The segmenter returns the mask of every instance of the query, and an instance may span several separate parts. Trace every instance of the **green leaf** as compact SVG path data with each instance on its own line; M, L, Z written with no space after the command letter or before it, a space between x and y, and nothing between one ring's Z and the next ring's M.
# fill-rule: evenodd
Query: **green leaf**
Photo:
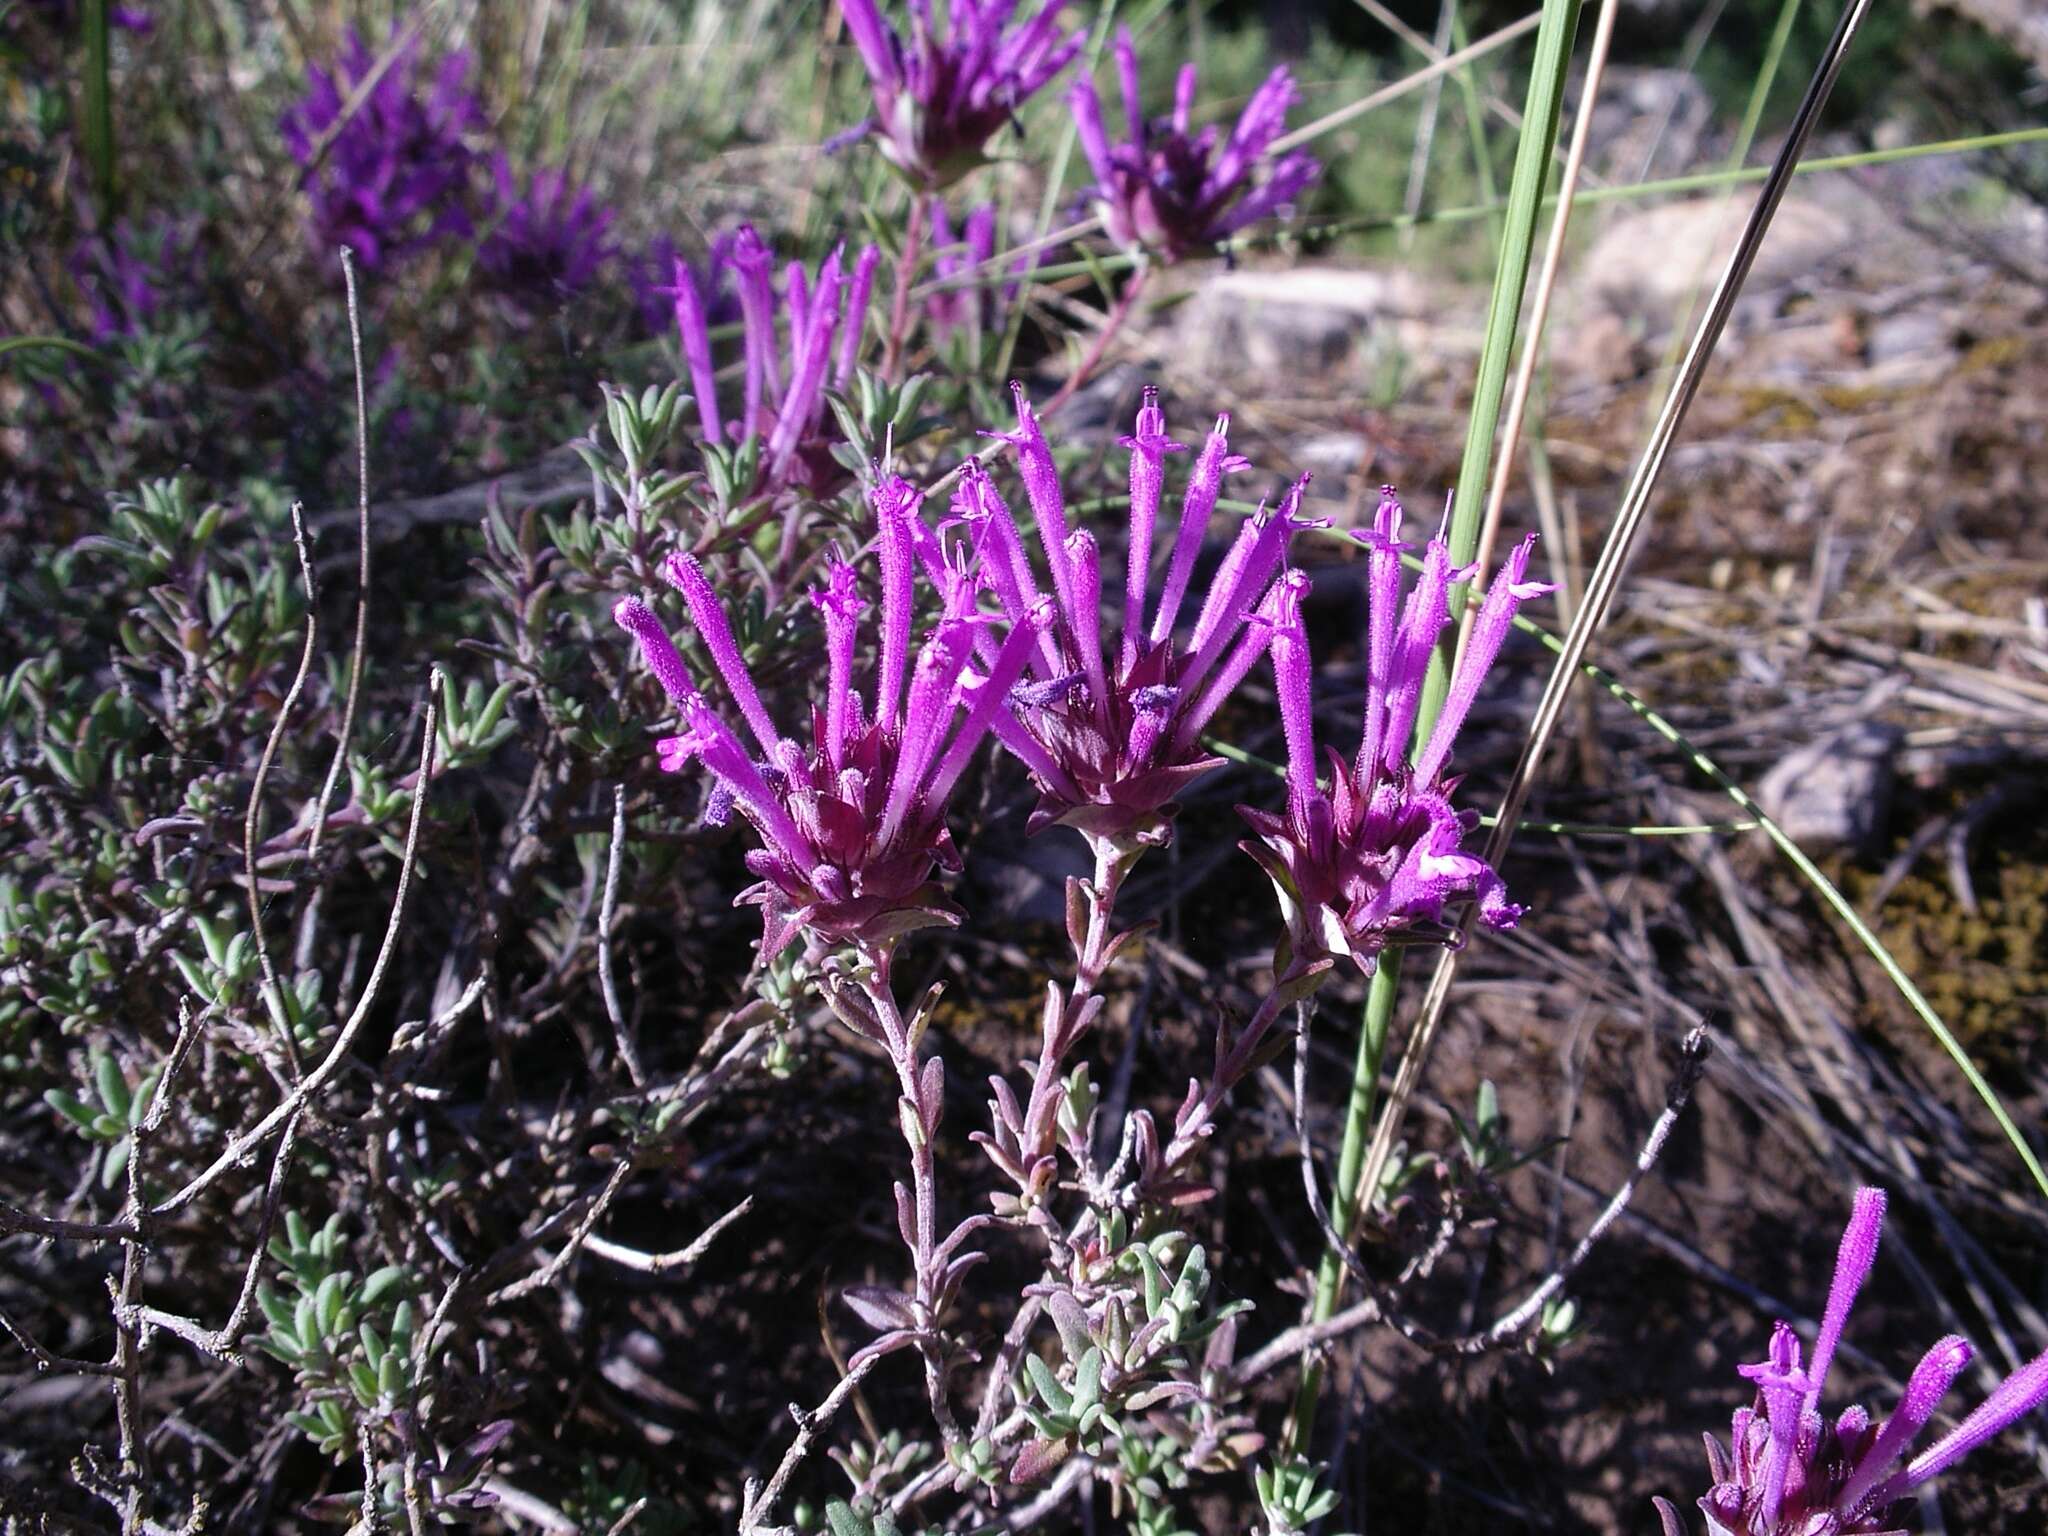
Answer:
M131 1103L130 1087L111 1053L94 1051L91 1063L100 1099L106 1111L125 1123Z
M92 1132L97 1115L72 1094L60 1089L48 1089L44 1095L44 1101L88 1134Z
M406 1285L407 1273L402 1265L389 1265L372 1272L363 1283L360 1304L366 1311L375 1308L388 1298L401 1292Z
M1024 1369L1040 1399L1057 1414L1066 1415L1072 1411L1073 1398L1066 1388L1060 1384L1050 1367L1038 1355L1028 1354L1023 1359Z

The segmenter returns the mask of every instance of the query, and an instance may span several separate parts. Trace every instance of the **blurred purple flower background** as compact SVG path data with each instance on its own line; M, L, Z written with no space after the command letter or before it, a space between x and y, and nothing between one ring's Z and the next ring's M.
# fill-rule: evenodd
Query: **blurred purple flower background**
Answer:
M311 66L305 97L281 118L280 132L300 171L309 201L308 239L324 257L347 244L365 270L374 270L450 235L466 237L474 231L471 178L478 159L467 138L485 125L482 108L465 83L472 62L466 53L451 53L429 68L420 57L417 36L394 37L381 58L352 30L336 67ZM352 112L344 112L357 91L367 92Z

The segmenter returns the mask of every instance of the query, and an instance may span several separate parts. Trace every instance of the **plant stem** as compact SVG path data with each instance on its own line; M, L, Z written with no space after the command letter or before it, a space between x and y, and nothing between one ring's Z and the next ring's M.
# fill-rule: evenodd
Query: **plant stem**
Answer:
M883 378L895 381L903 346L909 330L911 293L922 254L931 194L920 190L913 194L895 273L891 313L882 369Z
M1197 1102L1177 1114L1173 1137L1159 1157L1161 1166L1170 1173L1192 1155L1209 1133L1215 1112L1252 1067L1263 1043L1281 1014L1314 991L1313 985L1304 990L1302 983L1314 974L1316 965L1297 960L1283 973L1275 976L1272 987L1253 1016L1226 1051L1221 1053L1211 1080ZM1326 975L1330 962L1319 962Z
M1051 1154L1065 1060L1093 1022L1097 989L1118 947L1110 926L1119 889L1144 849L1127 848L1107 838L1092 840L1095 857L1094 877L1080 888L1087 912L1085 930L1076 954L1076 976L1057 1019L1042 1040L1039 1061L1025 1110L1023 1144L1027 1160L1034 1160Z
M960 1433L946 1397L944 1355L939 1339L940 1282L947 1258L937 1236L935 1135L943 1107L943 1079L936 1094L927 1095L918 1065L917 1042L894 997L889 975L889 951L876 949L867 955L860 989L881 1028L881 1041L896 1073L900 1093L898 1121L910 1154L912 1216L906 1233L913 1269L911 1292L912 1309L932 1412L947 1445L959 1441Z
M1367 1201L1358 1197L1357 1186L1378 1091L1378 1080L1397 991L1400 949L1383 950L1365 1005L1333 1191L1331 1223L1350 1242ZM1306 1361L1285 1440L1291 1452L1302 1455L1312 1433L1323 1374L1322 1361L1311 1354ZM1342 1293L1346 1271L1341 1255L1326 1249L1319 1264L1310 1314L1311 1325L1323 1323L1334 1315Z

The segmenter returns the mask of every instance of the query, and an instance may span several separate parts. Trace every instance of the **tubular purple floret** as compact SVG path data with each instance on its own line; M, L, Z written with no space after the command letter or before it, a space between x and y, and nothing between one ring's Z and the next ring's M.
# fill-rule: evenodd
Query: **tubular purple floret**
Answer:
M883 635L875 719L885 722L895 721L905 681L912 613L912 587L914 572L914 539L908 526L924 494L900 476L891 476L876 486L869 497L877 515L879 560L881 568Z
M1147 385L1132 434L1119 440L1129 451L1130 516L1121 661L1127 668L1135 658L1144 632L1144 612L1154 532L1163 494L1165 454L1186 451L1186 446L1167 438L1165 415L1158 405L1158 388Z
M1169 750L1177 754L1187 751L1214 715L1270 647L1283 590L1297 584L1305 596L1308 580L1306 573L1290 568L1269 588L1257 609L1251 614L1226 660L1205 679L1192 703L1181 710Z
M961 676L971 653L974 625L972 620L943 620L922 646L912 679L877 846L887 850L909 816L922 802L920 791L932 759L936 755L957 700Z
M828 676L826 756L835 774L843 767L848 721L848 701L852 693L851 672L857 640L857 621L864 604L857 591L857 572L849 562L835 561L830 572L828 588L824 592L812 591L812 600L822 616L827 638Z
M1008 715L1008 693L1017 684L1037 646L1039 636L1048 631L1054 622L1054 603L1043 597L1034 603L1022 621L1011 628L988 675L982 681L954 739L939 762L924 795L928 809L939 815L959 778L982 740L990 733L999 714Z
M835 249L821 265L816 291L809 301L807 318L793 316L793 334L802 337L793 357L791 383L766 446L766 457L771 476L779 474L809 428L821 402L834 339L840 320L841 288L841 250ZM796 300L801 272L801 264L794 264L797 276L791 282L792 305Z
M1206 527L1220 494L1223 474L1249 467L1249 459L1228 452L1227 436L1229 416L1220 413L1197 458L1184 499L1174 548L1170 561L1167 579L1149 631L1150 644L1159 645L1172 633L1200 551Z
M1357 537L1368 546L1368 670L1361 744L1354 772L1368 794L1380 771L1400 596L1402 552L1408 547L1398 539L1403 509L1391 486L1383 486L1371 533Z
M952 500L952 513L971 525L983 568L1010 623L1018 625L1039 600L1040 594L1012 514L978 459L970 457L962 467L962 480ZM1058 676L1060 667L1051 625L1039 629L1037 643L1045 677Z
M1406 755L1423 685L1437 639L1449 617L1447 593L1454 576L1448 545L1438 536L1426 548L1422 573L1405 606L1395 641L1381 757L1384 770L1393 771Z
M2048 1352L2043 1353L2005 1378L1995 1390L1954 1429L1881 1486L1871 1501L1874 1508L1910 1493L2048 1401Z
M1285 116L1295 97L1295 89L1288 69L1278 65L1251 97L1204 182L1200 200L1205 204L1213 204L1243 180L1251 167L1284 126Z
M1173 132L1185 136L1190 132L1193 103L1198 87L1199 79L1197 66L1192 62L1184 63L1177 75L1172 120Z
M1298 818L1317 794L1317 765L1313 721L1312 663L1302 619L1302 602L1308 587L1306 580L1281 584L1277 598L1269 649L1287 751L1288 796L1291 813Z
M1062 550L1071 576L1073 601L1072 634L1077 656L1086 678L1097 723L1106 733L1110 728L1110 695L1100 635L1100 556L1095 538L1087 529L1077 529L1068 535Z
M699 695L691 681L686 666L658 617L641 598L629 596L618 601L614 608L614 620L636 638L650 670L672 702L683 707L699 699Z
M800 869L817 863L817 855L738 738L701 697L685 706L685 718L697 743L696 756L713 776L724 782L774 851Z
M1491 582L1458 663L1444 705L1415 769L1418 782L1431 783L1447 761L1451 746L1505 640L1520 603L1552 590L1550 584L1529 582L1524 578L1537 535L1530 534L1515 548Z
M1032 510L1063 617L1070 628L1078 622L1071 570L1065 554L1067 531L1063 493L1054 461L1021 382L1012 381L1011 388L1019 425L1014 434L989 433L1016 446L1020 473Z
M663 566L665 576L683 594L691 619L728 689L765 754L772 759L778 734L736 643L726 615L700 564L689 554L681 553L670 556Z
M1114 175L1109 144L1102 116L1099 98L1092 80L1083 72L1069 90L1067 99L1073 115L1077 135L1092 171L1101 185L1110 185ZM1112 238L1117 237L1117 231L1111 230Z
M1180 674L1184 685L1194 687L1218 659L1285 560L1286 550L1310 476L1299 476L1276 511L1268 515L1263 507L1248 520L1238 542L1217 572L1191 638L1192 653ZM1234 560L1242 550L1242 562Z
M1776 1322L1766 1362L1738 1367L1739 1373L1754 1382L1765 1406L1769 1427L1770 1442L1763 1489L1763 1519L1765 1531L1776 1527L1797 1445L1805 1383L1799 1364L1800 1347L1796 1336L1786 1322Z
M745 365L744 414L740 437L759 435L766 419L764 408L779 399L774 299L771 276L772 257L751 224L740 225L734 244L732 262L737 274L743 318Z
M1146 125L1143 112L1138 59L1135 42L1128 26L1119 26L1114 48L1115 59L1126 110L1126 127L1131 144L1142 153L1146 140Z
M879 85L896 86L902 83L901 64L895 38L881 18L874 0L842 0L841 9L846 25L870 75Z
M1880 1187L1868 1186L1858 1190L1852 1202L1852 1212L1841 1237L1833 1276L1819 1331L1808 1364L1809 1385L1801 1406L1810 1411L1818 1405L1831 1362L1852 1308L1876 1261L1886 1209L1886 1194ZM1513 578L1512 569L1496 575L1496 585L1501 585L1503 576ZM1488 593L1488 607L1492 601L1492 591Z
M1951 1335L1940 1341L1927 1352L1912 1372L1900 1401L1859 1458L1836 1496L1835 1508L1850 1518L1877 1502L1868 1497L1893 1470L1939 1406L1956 1378L1974 1356L1969 1344L1959 1336Z
M691 378L691 384L698 411L701 434L705 441L716 444L723 442L723 426L716 397L715 380L708 326L702 295L687 263L678 258L673 265L674 312L681 346Z
M856 260L853 272L848 284L848 295L844 318L841 326L834 380L836 387L844 387L854 374L865 332L867 314L875 273L881 257L880 247L870 244L863 248Z

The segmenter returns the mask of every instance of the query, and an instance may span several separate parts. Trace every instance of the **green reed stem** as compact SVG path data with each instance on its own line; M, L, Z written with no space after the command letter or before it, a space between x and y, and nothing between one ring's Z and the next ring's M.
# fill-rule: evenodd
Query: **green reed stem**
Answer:
M1581 0L1545 0L1525 99L1524 116L1502 225L1497 265L1448 540L1455 566L1470 563L1478 540L1488 474L1555 144ZM1396 1001L1398 968L1385 953L1370 982L1331 1203L1332 1225L1348 1244L1371 1194L1357 1188L1377 1100L1377 1083ZM1411 741L1425 742L1442 708L1449 681L1449 649L1466 596L1466 583L1456 583L1449 592L1451 623L1426 678ZM1291 1451L1304 1454L1312 1434L1322 1375L1319 1361L1306 1364L1287 1438ZM1327 1322L1341 1299L1346 1274L1340 1254L1326 1250L1319 1265L1309 1322Z

